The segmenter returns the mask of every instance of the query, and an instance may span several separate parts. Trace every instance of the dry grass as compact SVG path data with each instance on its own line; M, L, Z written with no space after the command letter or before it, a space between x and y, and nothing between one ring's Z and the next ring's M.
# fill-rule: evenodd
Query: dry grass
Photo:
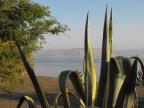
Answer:
M16 89L15 90L11 90L3 91L5 90L0 90L0 108L16 108L17 105L21 96L27 95L33 98L36 104L36 106L37 108L41 108L41 106L34 89L32 84L28 76L26 75L22 76L19 76L24 79L25 79L26 82L24 86L20 86ZM39 76L37 77L40 84L51 106L55 105L54 104L54 100L56 96L59 92L58 78L57 80L57 78L53 78L47 77ZM138 86L137 89L138 96L140 101L140 105L144 104L144 86ZM67 85L70 90L74 92L73 87L70 82L70 80ZM76 108L77 105L78 107L78 103L73 99L72 98L72 102L75 107ZM28 108L27 104L25 104L27 103L23 104L22 108ZM4 83L3 86L0 82L0 87L4 86ZM62 101L59 103L61 103L60 105L62 108ZM142 106L141 108L143 108Z

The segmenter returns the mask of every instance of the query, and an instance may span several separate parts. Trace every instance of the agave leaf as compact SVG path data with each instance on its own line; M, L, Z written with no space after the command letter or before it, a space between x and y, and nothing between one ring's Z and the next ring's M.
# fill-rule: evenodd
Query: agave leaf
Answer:
M87 106L94 106L96 95L96 71L93 58L92 51L89 38L88 35L89 37L89 28L88 13L87 16L85 30L85 54L84 58L83 73L83 80L84 84L83 84L85 91L86 97L86 99L87 103L86 101Z
M125 77L130 71L132 63L131 64L131 59L125 57L120 56L116 57L111 58L110 65L110 70L108 74L108 82L107 80L108 84L107 82L106 94L107 94L109 95L104 95L108 97L104 97L103 107L101 108L114 108L114 106L115 106L118 95L119 92L124 81Z
M64 108L70 108L70 103L68 95L68 89L66 88L66 84L69 78L70 78L71 81L73 85L79 96L85 104L86 102L86 100L83 87L82 86L81 80L79 74L75 71L67 70L69 71L64 71L60 73L59 78L59 85L60 91L62 95L62 97L64 104Z
M101 68L100 75L99 84L97 96L97 103L96 103L98 107L102 107L103 100L106 100L102 98L104 98L104 94L106 98L107 97L108 97L107 95L109 94L105 93L107 87L106 86L107 78L108 74L107 76L109 69L109 64L112 54L112 11L111 9L111 14L109 23L109 27L108 28L107 13L107 8L106 6L105 19L104 23L103 36L102 51L101 64Z
M139 71L138 74L139 78L138 76L137 79L140 83L144 84L144 75L142 71Z
M29 108L36 108L35 104L34 103L33 99L28 96L25 96L21 97L21 98L17 106L17 108L20 108L24 101L27 101L29 106Z
M130 57L136 59L137 59L140 64L142 72L140 72L141 76L140 77L143 81L144 83L144 64L142 60L137 56L137 58L135 55L134 57Z
M20 54L25 67L32 82L37 94L41 104L43 108L49 108L49 104L46 98L46 97L43 92L39 84L35 74L33 70L30 66L27 60L26 59L26 58L23 52L18 43L16 39L15 40L16 44L18 48Z
M137 59L140 64L142 71L143 73L144 71L144 64L142 60L140 60L142 59L137 56L130 57L133 59Z
M62 95L60 92L56 97L54 103L55 108L58 108L58 103L59 99L63 96ZM70 92L68 92L68 94L74 96L72 97L76 97L74 98L79 102L82 107L83 108L85 108L85 106L82 102L81 104L80 98L77 97L74 93Z
M142 77L143 75L142 71L139 71L138 73L139 77Z
M54 107L57 108L58 108L58 104L59 100L62 96L62 94L60 92L55 98L54 103Z
M112 24L112 8L111 11L110 15L109 28L109 43L110 47L109 48L110 50L109 61L112 56L112 31L113 33Z
M139 76L137 79L140 83L144 84L144 82Z
M137 108L137 98L135 90L136 81L137 73L137 59L136 59L131 67L131 70L126 77L120 90L118 96L116 103L115 108Z

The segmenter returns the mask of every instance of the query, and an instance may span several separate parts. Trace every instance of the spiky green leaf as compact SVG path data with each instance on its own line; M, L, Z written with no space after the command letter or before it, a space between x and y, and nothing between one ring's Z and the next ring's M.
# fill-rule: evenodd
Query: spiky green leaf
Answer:
M137 74L137 59L136 59L131 67L131 69L129 73L127 75L118 94L118 97L116 103L115 108L137 108L137 98L136 94L135 89Z
M107 16L107 8L106 6L105 18L103 32L103 36L102 51L101 64L101 68L100 75L99 84L97 96L97 105L98 107L102 107L102 106L104 95L108 95L106 94L105 93L107 78L108 75L107 74L109 70L109 62L111 58L112 54L112 11L111 9L111 14L109 23L109 27L108 25Z
M25 96L21 97L21 98L17 106L17 108L20 108L25 100L26 102L27 100L29 107L30 108L36 108L35 104L34 103L33 99L28 96Z
M68 91L69 92L66 86L68 79L70 78L71 81L73 85L79 96L83 101L85 104L86 102L86 97L85 99L84 88L83 90L81 79L78 73L75 71L67 70L69 71L64 71L60 73L59 78L59 85L60 91L62 95L62 98L64 102L64 108L70 108L70 103L68 95Z
M82 108L85 108L85 104L84 106L82 102L81 104L80 98L77 97L74 93L70 92L68 92L68 94L74 96L72 97L76 97L75 98L80 104ZM58 102L59 100L62 96L62 94L60 93L56 96L54 104L55 108L58 108Z
M87 103L86 101L87 106L94 106L95 101L96 97L96 71L94 63L93 54L92 56L92 51L89 38L89 28L88 13L87 16L85 30L85 54L84 58L83 73L83 80L84 84L83 85L85 89L86 99Z
M110 48L109 46L110 52L109 58L113 57L112 56L112 35L113 31L112 26L112 8L111 10L109 23L109 44Z
M23 52L18 43L16 39L15 40L16 44L18 48L20 54L25 67L32 82L37 94L41 104L43 108L49 108L49 104L46 98L46 97L43 92L39 84L35 74L33 70L30 66Z
M103 104L103 108L114 108L118 95L119 92L121 88L127 74L130 73L131 65L132 65L131 63L131 59L125 57L119 56L117 57L115 57L111 58L110 65L110 69L108 73L107 86L105 87L107 87L105 91L104 99Z
M141 68L142 71L137 73L139 74L139 77L140 78L142 83L144 84L144 64L142 60L141 61L141 57L140 59L137 55L137 58L135 55L134 57L130 57L136 59L137 59L140 64Z

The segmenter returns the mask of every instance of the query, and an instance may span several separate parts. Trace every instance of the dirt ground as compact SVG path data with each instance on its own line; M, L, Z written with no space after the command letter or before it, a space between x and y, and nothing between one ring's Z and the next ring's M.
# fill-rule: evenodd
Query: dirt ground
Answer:
M33 86L28 76L26 75L20 77L24 79L25 79L26 82L24 86L20 86L16 89L15 90L11 90L3 91L5 90L0 90L0 108L16 108L19 101L22 96L29 96L33 99L36 104L36 106L37 108L41 108L41 106L36 94ZM51 108L55 108L53 107L54 105L54 100L57 95L58 95L59 91L58 79L57 78L53 78L47 77L38 76L37 78L38 78L39 83L41 86L51 107ZM144 108L144 86L137 86L137 92L139 100L139 108ZM74 98L73 100L72 98L72 102L73 106L75 106L74 108L78 107L79 105ZM73 88L70 82L67 83L69 84L67 84L71 91L73 91ZM28 108L28 106L26 102L22 105L22 107L20 108ZM60 108L62 108L62 102L63 104L62 100L60 100L59 105ZM1 87L2 87L1 83L0 86Z

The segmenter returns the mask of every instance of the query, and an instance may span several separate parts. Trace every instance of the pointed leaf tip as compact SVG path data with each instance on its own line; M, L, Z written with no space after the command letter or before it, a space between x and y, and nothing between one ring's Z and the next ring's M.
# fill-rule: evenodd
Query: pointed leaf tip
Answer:
M107 17L107 7L106 5L105 17L106 20Z
M86 22L88 22L89 15L89 11L88 10L87 15Z
M110 15L112 19L112 7L111 9L111 12Z
M87 15L89 15L89 11L88 9Z
M108 5L108 4L107 2L106 9L107 11Z

